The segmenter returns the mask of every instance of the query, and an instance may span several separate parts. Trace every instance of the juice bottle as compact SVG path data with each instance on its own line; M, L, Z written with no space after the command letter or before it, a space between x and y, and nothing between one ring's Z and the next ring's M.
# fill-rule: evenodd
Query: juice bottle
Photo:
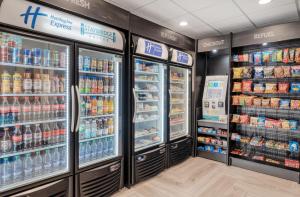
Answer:
M50 93L51 91L51 85L50 78L49 74L43 74L42 77L42 87L43 93Z
M28 71L26 71L24 75L23 86L24 93L32 93L32 84L31 73Z
M97 101L97 114L99 115L103 115L103 101L102 97L99 97Z
M108 112L107 100L105 96L103 99L103 114L107 114Z
M98 80L98 84L97 89L98 87L98 93L102 94L103 92L103 78L99 77Z
M13 76L13 93L22 93L22 76L19 72L15 72Z
M35 76L33 84L33 88L35 93L41 93L42 87L42 83L41 78L39 73L36 73Z
M11 93L11 75L7 72L9 71L4 70L1 76L1 93L5 94L7 93Z
M113 118L110 118L108 121L108 131L109 135L113 134L114 132Z
M59 91L60 93L64 93L65 87L65 79L63 75L61 77L60 75L59 82Z
M85 84L85 93L91 93L91 81L90 77L86 77Z
M97 100L95 95L93 98L92 96L91 110L92 116L98 115L97 114Z
M109 113L113 113L114 111L114 104L113 97L110 97L109 102Z
M96 77L93 77L91 81L91 93L97 93L98 91L97 85L97 81Z

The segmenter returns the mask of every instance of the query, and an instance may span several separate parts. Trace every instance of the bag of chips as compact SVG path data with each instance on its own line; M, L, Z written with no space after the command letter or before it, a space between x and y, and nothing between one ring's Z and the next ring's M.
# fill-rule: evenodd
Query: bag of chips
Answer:
M242 91L245 92L251 92L252 90L252 81L250 80L243 80L242 83Z
M233 96L232 97L232 105L239 105L240 103L240 96L239 95L235 95Z
M270 103L271 108L279 108L280 100L279 98L271 98Z
M243 124L249 124L250 120L250 119L249 115L240 115L240 123Z
M282 66L276 66L274 69L274 74L275 78L283 78L284 76L284 70Z
M260 107L262 104L262 99L260 98L254 98L253 101L253 105L257 107Z
M262 56L261 52L255 52L254 55L254 64L257 65L261 65L262 61Z
M300 77L300 65L296 65L298 66L292 66L291 69L291 73L292 77Z
M274 128L274 123L276 120L268 118L266 118L265 121L265 128Z
M289 66L283 66L284 76L282 77L291 77L291 67Z
M254 70L254 78L263 78L264 76L264 71L263 67L255 67Z
M299 123L295 120L289 120L289 126L291 130L297 130L298 124Z
M283 51L280 49L276 51L276 56L277 62L282 62L283 58Z
M243 54L243 62L248 62L249 61L249 57L248 54Z
M290 107L290 100L288 99L280 99L280 106L278 106L282 109L289 109Z
M289 85L291 85L287 82L282 82L278 83L278 93L288 93L289 91Z
M236 114L234 114L233 113L231 122L236 123L240 123L240 115Z
M243 67L236 67L238 68L233 68L233 79L237 79L242 78L243 74Z
M262 54L263 58L263 62L266 63L270 62L270 52L268 51L264 51Z
M265 91L265 87L263 83L255 83L254 86L253 91L256 93L264 93Z
M300 48L297 48L295 54L295 61L296 63L300 63Z
M277 55L276 50L275 50L271 52L271 62L277 62Z
M287 48L286 47L283 51L283 58L282 62L285 63L289 63L289 49Z
M249 53L249 63L252 64L253 64L254 60L253 57L253 53Z
M300 93L300 82L292 82L291 85L291 91L289 92L294 93Z
M273 128L282 128L282 124L280 120L275 120L271 123L273 124Z
M241 55L238 55L238 58L239 62L244 62L244 58L243 60L244 57L243 54L239 54Z
M245 100L246 96L244 95L240 95L239 100L239 105L244 106L245 104Z
M290 63L294 62L295 58L295 50L296 49L293 48L289 49L289 61Z
M265 98L263 99L262 100L262 107L270 107L270 98Z
M245 105L248 106L252 106L253 105L253 101L254 97L252 96L246 96L245 99Z
M260 127L264 127L265 125L265 117L258 117L257 123L258 121L257 126Z
M233 55L233 62L239 62L239 58L238 57L240 56L236 55Z
M289 121L287 120L285 120L281 119L281 124L283 129L290 129Z
M290 103L291 107L290 105L291 109L296 110L300 110L300 100L291 100L291 105Z
M277 93L277 84L275 83L266 83L265 86L265 93Z
M264 67L264 78L274 78L274 67L272 66L268 66L270 67Z
M258 126L258 117L250 117L250 125L256 127Z
M252 76L253 68L251 67L244 67L243 70L243 78L252 78Z
M240 82L234 82L233 84L233 88L232 92L241 92L242 90L242 83Z

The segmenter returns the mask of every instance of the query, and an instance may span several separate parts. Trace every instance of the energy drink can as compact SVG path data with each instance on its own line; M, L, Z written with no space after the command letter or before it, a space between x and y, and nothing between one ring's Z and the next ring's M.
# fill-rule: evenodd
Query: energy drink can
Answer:
M84 56L83 59L83 70L86 71L90 71L91 59L89 56Z
M50 50L46 49L44 49L43 54L43 66L48 67L52 66L51 65L51 55Z
M32 65L32 54L30 49L23 49L22 53L23 57L23 64L28 65Z
M66 53L64 52L60 52L59 55L60 59L59 57L59 66L63 68L64 67L66 67L66 62L67 64L66 57Z
M79 57L78 62L79 70L82 71L83 69L83 57L84 56L80 55L79 55L78 59Z
M39 48L33 48L32 51L33 65L40 66L41 64L42 54L42 50Z
M54 67L58 67L59 65L59 52L55 50L52 50L51 53L51 59Z
M17 64L21 63L21 50L18 48L14 48L16 47L12 48L11 49L11 62Z
M97 59L93 58L92 58L91 63L91 70L92 72L96 72L97 68Z
M5 46L2 45L0 49L1 58L1 62L8 62L8 48L9 47Z

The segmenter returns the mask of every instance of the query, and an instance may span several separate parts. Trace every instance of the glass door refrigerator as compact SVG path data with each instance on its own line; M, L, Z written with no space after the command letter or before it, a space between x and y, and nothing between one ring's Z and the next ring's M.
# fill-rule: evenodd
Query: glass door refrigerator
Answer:
M54 180L64 176L70 176L72 170L70 165L71 153L71 133L70 124L71 116L70 111L72 78L70 74L72 71L70 65L70 55L72 52L72 45L66 42L61 41L39 36L24 36L18 32L6 30L0 31L0 146L0 196L9 190L16 190L22 186L35 185L46 180Z

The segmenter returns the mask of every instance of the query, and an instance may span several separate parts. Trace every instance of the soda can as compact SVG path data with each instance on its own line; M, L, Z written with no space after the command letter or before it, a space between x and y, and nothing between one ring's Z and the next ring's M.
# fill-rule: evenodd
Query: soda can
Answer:
M1 62L8 62L8 55L9 51L8 53L8 47L6 46L1 46L0 50L1 58Z
M81 71L83 70L83 56L81 55L79 55L78 64L80 72Z
M103 60L97 60L97 72L103 72Z
M32 51L33 65L40 66L41 64L42 50L39 48L33 48Z
M63 67L61 68L66 67L66 62L67 64L66 57L66 53L62 51L63 52L59 52L59 58L60 56L59 61L59 67Z
M44 49L43 52L43 66L48 67L52 66L51 65L51 57L50 50L46 49Z
M30 49L23 49L22 53L23 59L23 64L27 65L31 65L32 63L32 54Z
M90 71L91 59L89 56L84 56L83 59L83 70L86 71Z
M93 58L92 58L91 63L91 70L92 72L96 72L97 68L97 59Z
M52 50L51 53L51 59L54 67L58 67L59 65L59 52L55 50Z
M11 48L11 63L15 63L16 64L21 63L21 50L18 48Z

